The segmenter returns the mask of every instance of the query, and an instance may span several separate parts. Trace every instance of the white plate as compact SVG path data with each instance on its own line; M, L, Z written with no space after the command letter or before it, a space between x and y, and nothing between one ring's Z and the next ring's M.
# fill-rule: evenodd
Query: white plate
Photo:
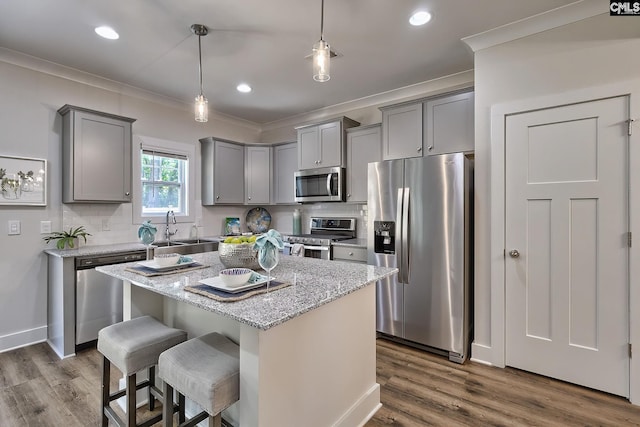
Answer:
M267 276L260 275L255 281L250 281L243 285L235 287L228 287L222 280L219 276L217 276L200 280L199 283L230 293L236 293L247 290L259 287L267 282ZM270 280L274 280L273 276Z
M196 263L196 261L180 262L182 263L166 266L161 266L154 260L147 260L145 261L141 261L136 264L138 265L158 271L166 271L174 269L186 267Z

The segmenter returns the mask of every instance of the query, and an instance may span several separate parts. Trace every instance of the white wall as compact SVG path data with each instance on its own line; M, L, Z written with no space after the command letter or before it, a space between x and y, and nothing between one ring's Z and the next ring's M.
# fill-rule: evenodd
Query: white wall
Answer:
M491 171L503 165L491 165L491 107L497 104L590 88L640 77L640 56L636 54L640 49L640 20L633 18L610 17L607 13L558 28L475 52L475 213L476 234L475 261L475 331L474 352L471 356L493 363L499 359L492 351L493 344L500 341L502 337L492 336L492 332L500 331L503 326L496 323L505 307L492 305L492 286L498 286L491 282L491 266L500 267L502 260L502 252L491 252L491 234L497 231L491 229L491 198L504 196L491 193Z

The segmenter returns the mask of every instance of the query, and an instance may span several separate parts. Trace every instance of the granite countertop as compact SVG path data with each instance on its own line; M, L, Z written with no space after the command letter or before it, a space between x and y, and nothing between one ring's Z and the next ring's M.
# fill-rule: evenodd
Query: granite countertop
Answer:
M332 243L333 246L340 246L357 247L366 249L367 247L367 239L357 238L352 238L354 239L350 239L333 242Z
M391 268L352 263L337 263L309 258L283 256L271 275L277 280L293 284L273 292L271 300L265 301L261 294L236 302L221 302L184 290L185 286L197 284L199 280L217 276L220 270L226 268L221 264L217 251L191 255L194 260L207 266L206 268L168 275L148 277L124 270L136 263L128 263L96 267L97 271L131 282L135 285L238 321L262 330L267 330L314 309L344 296L397 272L397 268ZM297 281L294 285L294 274Z
M147 246L139 242L132 242L130 243L125 243L102 245L83 245L78 248L61 250L53 248L48 248L43 251L50 255L63 258L70 257L90 256L111 254L124 252L137 251L145 251ZM222 240L219 236L214 236L210 237L200 237L199 239L203 241L213 241L218 242ZM174 239L178 241L188 239Z

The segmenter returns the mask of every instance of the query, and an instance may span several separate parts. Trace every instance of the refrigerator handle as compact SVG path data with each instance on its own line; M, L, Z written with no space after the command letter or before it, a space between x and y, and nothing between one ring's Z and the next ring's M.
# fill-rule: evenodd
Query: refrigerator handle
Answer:
M397 202L396 231L395 233L396 239L401 239L402 233L402 226L404 217L402 209L404 196L403 194L404 188L400 187L397 191ZM403 252L402 243L400 244L396 244L396 258L399 262L398 263L399 272L398 273L398 283L404 283L403 270Z
M402 229L402 267L401 272L403 272L403 283L409 284L410 264L409 266L410 254L410 246L409 237L410 239L409 228L410 227L409 212L410 188L404 188L403 205L402 210L403 214Z

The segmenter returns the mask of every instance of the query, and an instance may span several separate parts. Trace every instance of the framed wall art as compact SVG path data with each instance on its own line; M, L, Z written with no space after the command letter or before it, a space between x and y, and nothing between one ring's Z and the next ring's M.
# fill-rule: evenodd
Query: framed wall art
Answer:
M19 205L46 206L47 198L47 169L46 160L33 158L4 156L0 154L0 205Z

